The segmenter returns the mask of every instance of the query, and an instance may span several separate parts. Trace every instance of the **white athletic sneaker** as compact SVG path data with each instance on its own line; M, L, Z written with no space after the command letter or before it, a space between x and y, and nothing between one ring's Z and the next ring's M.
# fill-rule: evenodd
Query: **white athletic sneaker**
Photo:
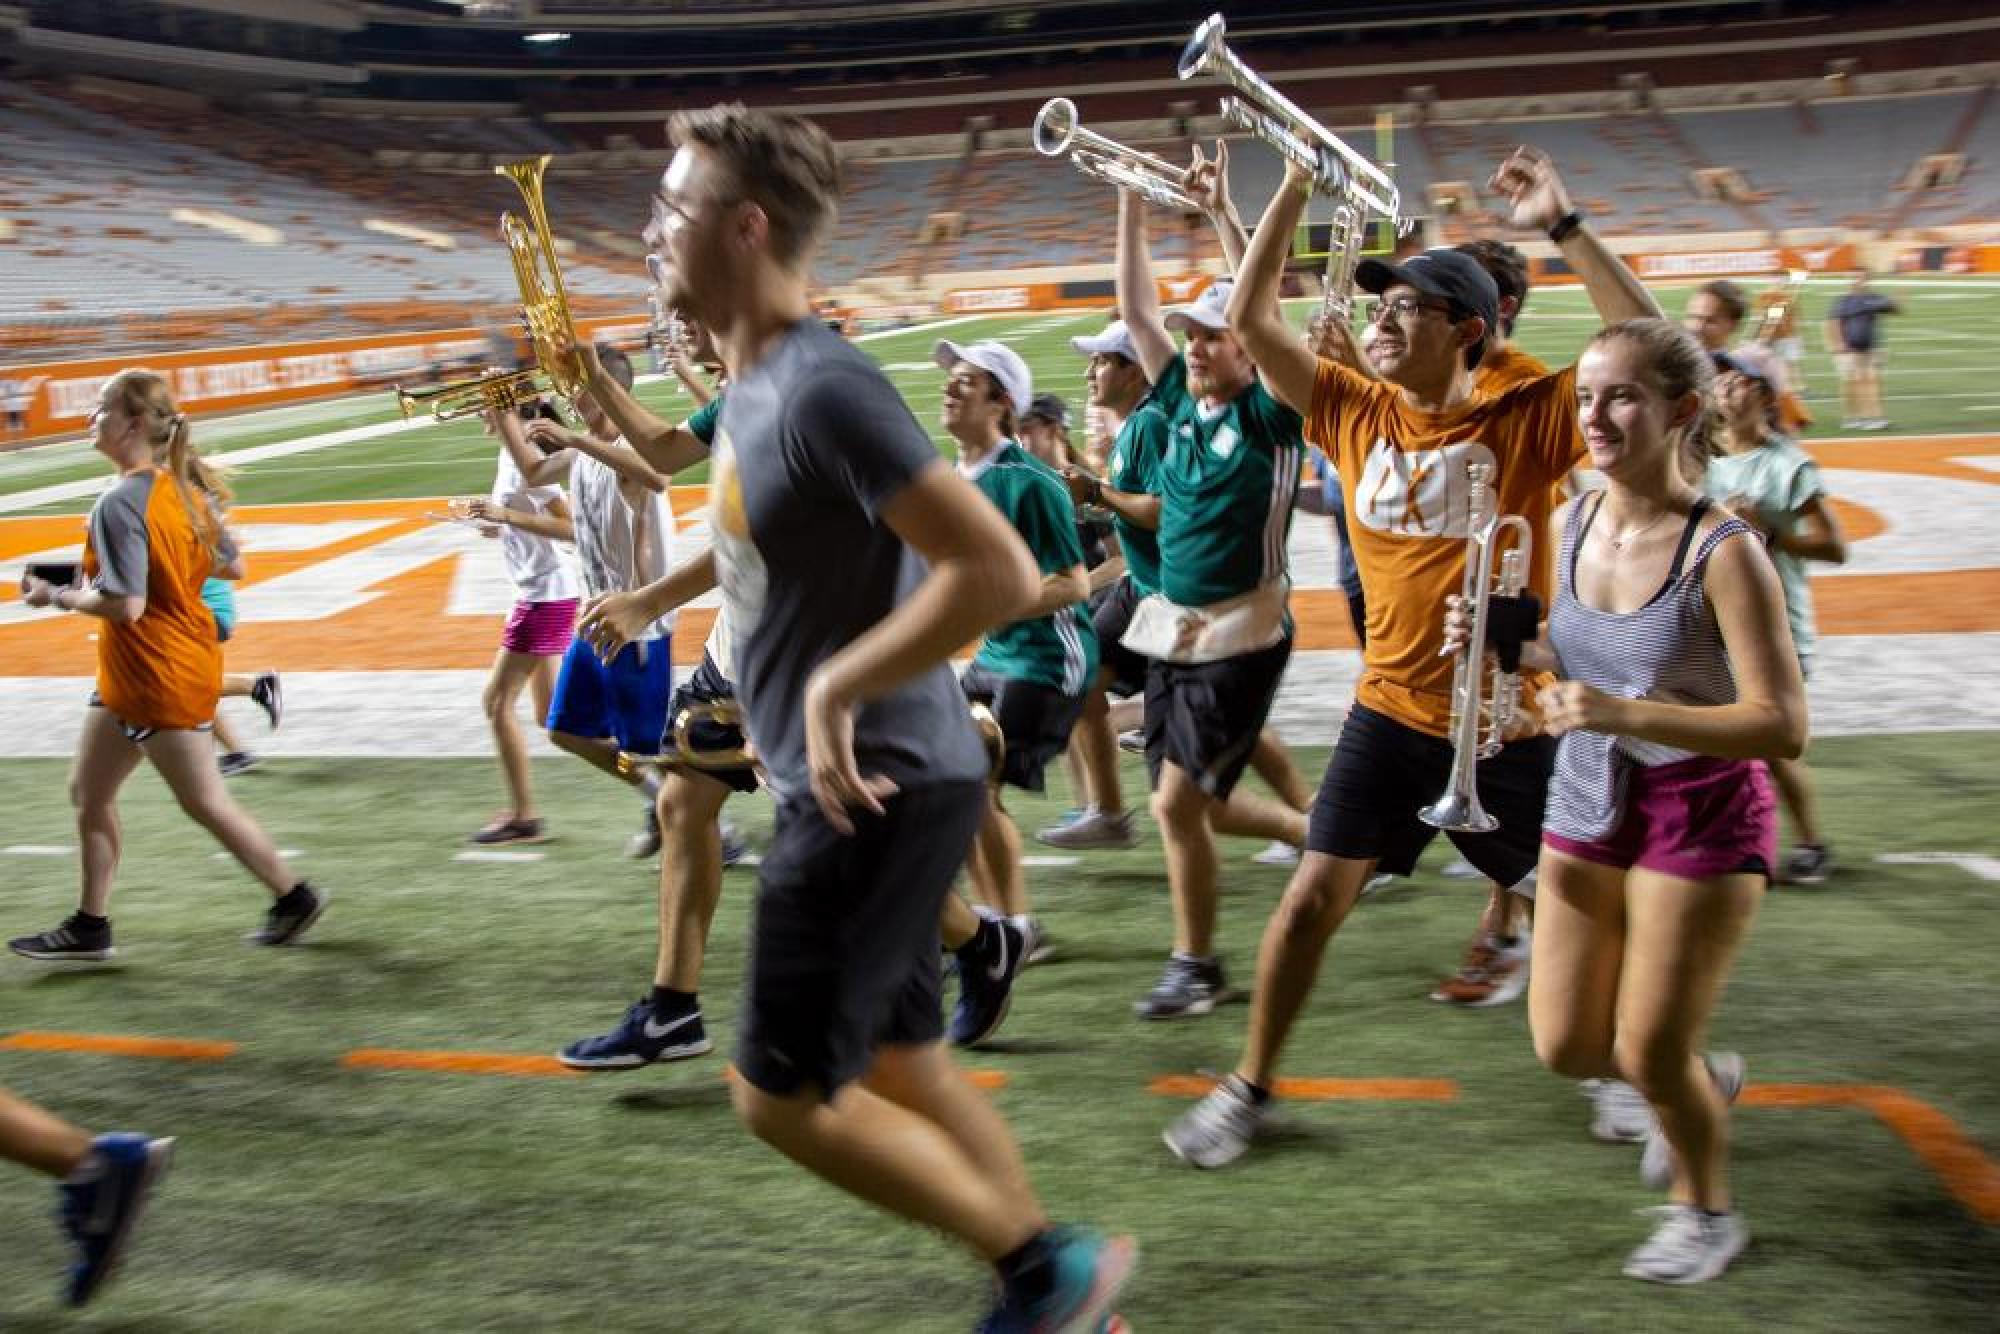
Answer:
M1296 866L1302 857L1300 849L1282 841L1273 841L1265 848L1252 856L1251 860L1258 865L1286 867Z
M1067 850L1126 849L1133 847L1136 841L1131 812L1111 814L1091 805L1067 822L1041 829L1035 835L1037 841L1049 846Z
M1440 870L1441 876L1451 879L1480 879L1483 875L1469 861L1461 856L1446 863Z
M1629 1256L1622 1270L1625 1276L1658 1283L1688 1285L1704 1282L1719 1276L1748 1244L1749 1232L1736 1213L1708 1214L1689 1204L1671 1204L1650 1210L1662 1219L1649 1239Z
M1653 1189L1665 1189L1672 1184L1674 1161L1673 1151L1658 1121L1650 1118L1640 1170L1642 1183ZM1711 1078L1726 1104L1734 1104L1745 1082L1745 1062L1739 1054L1727 1052L1708 1053L1704 1059Z
M1590 1128L1591 1137L1605 1143L1643 1143L1648 1139L1654 1124L1651 1107L1635 1087L1620 1080L1606 1078L1584 1081L1583 1090L1593 1103L1593 1117Z
M1270 1117L1273 1105L1271 1099L1260 1105L1253 1100L1247 1086L1234 1074L1224 1079L1197 1104L1167 1128L1162 1138L1179 1160L1206 1170L1223 1167L1242 1156Z

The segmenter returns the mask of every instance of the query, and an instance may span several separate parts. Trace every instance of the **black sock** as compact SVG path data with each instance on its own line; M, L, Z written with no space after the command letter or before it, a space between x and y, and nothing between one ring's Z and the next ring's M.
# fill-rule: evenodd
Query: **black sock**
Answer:
M92 930L108 929L110 922L109 917L93 915L79 908L72 916L72 921L77 925Z
M999 929L992 919L980 915L974 935L954 952L962 958L980 958L991 952L995 939L994 933Z
M680 991L656 985L651 989L650 1006L655 1017L662 1019L678 1017L698 1011L698 993Z
M995 1267L1004 1286L1033 1300L1038 1299L1052 1289L1056 1274L1053 1259L1052 1233L1044 1229L1014 1251L996 1260Z
M1272 1095L1270 1089L1253 1083L1239 1075L1230 1076L1248 1096L1252 1104L1256 1106L1262 1106L1270 1100Z

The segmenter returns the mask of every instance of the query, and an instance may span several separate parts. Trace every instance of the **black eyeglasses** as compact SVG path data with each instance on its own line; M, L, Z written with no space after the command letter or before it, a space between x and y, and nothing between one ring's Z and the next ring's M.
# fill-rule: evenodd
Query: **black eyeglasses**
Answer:
M1395 298L1378 298L1363 305L1364 320L1369 324L1379 323L1386 315L1394 314L1400 322L1409 322L1420 312L1427 311L1441 313L1454 320L1464 318L1456 304L1446 300L1416 298L1402 296Z

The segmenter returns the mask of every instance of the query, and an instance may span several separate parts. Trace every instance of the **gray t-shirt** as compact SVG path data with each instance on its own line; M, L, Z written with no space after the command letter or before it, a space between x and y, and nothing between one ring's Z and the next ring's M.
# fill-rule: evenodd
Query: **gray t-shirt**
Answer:
M879 518L879 510L939 457L903 400L871 360L810 316L782 336L755 367L731 382L712 448L711 523L724 604L736 635L734 669L750 732L780 801L809 799L803 704L806 681L817 667L884 618L924 580L927 567ZM984 777L986 757L951 669L943 663L891 693L859 707L855 721L855 752L861 773L886 776L905 789Z

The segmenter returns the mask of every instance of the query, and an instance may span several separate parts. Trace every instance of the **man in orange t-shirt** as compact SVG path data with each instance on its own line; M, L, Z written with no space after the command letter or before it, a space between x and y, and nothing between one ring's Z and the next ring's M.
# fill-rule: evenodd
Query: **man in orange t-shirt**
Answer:
M1580 455L1573 370L1524 381L1493 397L1478 393L1472 379L1498 318L1498 287L1474 258L1446 248L1428 251L1399 266L1367 261L1357 270L1357 285L1378 295L1370 360L1381 381L1314 357L1286 324L1274 299L1287 241L1294 231L1312 181L1294 166L1259 224L1227 313L1272 395L1306 415L1305 436L1324 450L1341 472L1357 560L1370 593L1364 670L1309 821L1307 850L1264 934L1245 1050L1234 1072L1165 1132L1173 1152L1196 1167L1221 1167L1245 1152L1268 1116L1278 1054L1315 981L1326 946L1376 869L1407 872L1434 832L1417 813L1445 789L1453 759L1449 733L1453 661L1442 654L1444 602L1461 589L1468 549L1468 464L1492 464L1498 513L1523 515L1535 530L1545 532L1557 484ZM1582 278L1606 322L1660 314L1641 283L1588 229L1545 155L1522 147L1495 173L1494 188L1511 200L1515 225L1543 229ZM1501 823L1492 833L1450 835L1478 870L1502 884L1517 884L1535 868L1553 743L1538 736L1512 742L1477 768L1479 800ZM1547 599L1550 563L1544 549L1531 564L1529 586Z

